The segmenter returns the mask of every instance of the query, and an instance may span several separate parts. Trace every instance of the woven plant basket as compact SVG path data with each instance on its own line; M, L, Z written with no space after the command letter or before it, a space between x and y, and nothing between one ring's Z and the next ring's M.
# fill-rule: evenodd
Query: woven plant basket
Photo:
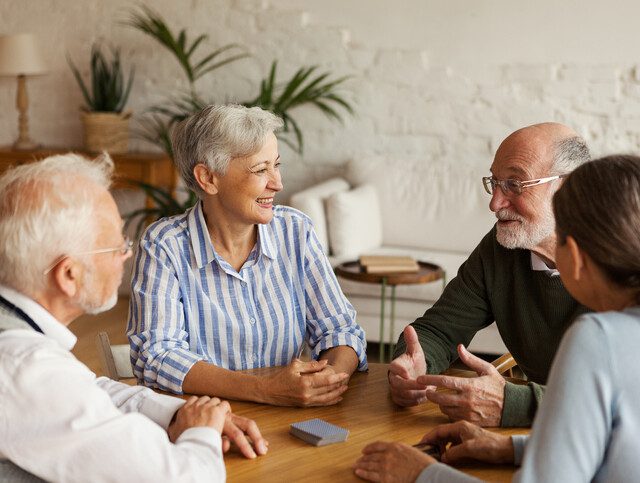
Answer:
M128 151L129 136L129 120L132 114L130 111L120 113L106 112L82 112L81 116L84 126L84 139L85 149L90 152L97 152L106 151L112 154L125 153Z

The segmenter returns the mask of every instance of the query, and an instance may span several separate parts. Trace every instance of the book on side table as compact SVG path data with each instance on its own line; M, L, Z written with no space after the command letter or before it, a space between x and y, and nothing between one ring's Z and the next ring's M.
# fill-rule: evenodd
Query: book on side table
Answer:
M417 261L408 256L384 256L364 255L359 258L359 262L366 273L413 273L418 272L419 268Z

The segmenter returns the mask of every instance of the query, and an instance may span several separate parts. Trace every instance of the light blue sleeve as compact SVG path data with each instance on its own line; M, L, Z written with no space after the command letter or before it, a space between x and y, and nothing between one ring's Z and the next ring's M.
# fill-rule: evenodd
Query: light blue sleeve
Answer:
M344 295L331 266L313 228L310 223L307 228L304 258L304 279L306 307L307 332L313 358L318 359L321 352L332 347L343 346L351 347L356 353L359 361L358 370L363 371L367 369L366 346L365 332L356 322L356 311Z
M525 451L527 442L529 438L529 435L514 435L511 437L514 450L514 466L521 466Z
M414 483L477 483L482 481L456 469L442 463L436 463L430 465L422 471Z
M204 358L190 350L182 300L177 273L167 253L154 239L156 235L151 226L140 241L134 265L127 334L129 338L133 371L139 382L146 386L179 394L183 394L182 385L185 377L193 365Z
M614 398L613 372L611 359L612 351L601 325L594 314L585 314L576 320L561 342L550 373L545 397L536 417L526 449L521 469L514 477L514 482L562 481L563 483L591 481L602 463L612 426L612 406Z

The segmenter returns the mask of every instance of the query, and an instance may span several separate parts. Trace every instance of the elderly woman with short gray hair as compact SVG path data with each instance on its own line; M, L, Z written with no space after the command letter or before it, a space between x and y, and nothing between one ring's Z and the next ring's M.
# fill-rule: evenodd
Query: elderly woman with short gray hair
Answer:
M229 105L208 107L179 123L173 134L174 159L185 182L199 197L198 203L186 213L158 221L148 228L139 244L134 271L128 330L135 376L147 386L179 393L205 394L277 405L313 406L339 403L349 377L356 369L367 370L365 336L355 321L355 311L341 290L307 216L292 208L273 204L275 194L282 190L278 144L275 134L283 122L273 114L258 108ZM277 370L258 376L240 372L245 369L280 366ZM311 347L313 360L307 363L298 359L305 342Z

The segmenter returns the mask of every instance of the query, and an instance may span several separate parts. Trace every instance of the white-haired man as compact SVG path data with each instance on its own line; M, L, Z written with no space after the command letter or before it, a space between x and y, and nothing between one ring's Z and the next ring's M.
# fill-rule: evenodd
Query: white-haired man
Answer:
M443 412L455 420L467 420L483 426L530 426L543 393L551 363L563 333L574 318L587 310L572 298L563 285L555 268L555 223L551 206L552 197L560 185L562 176L590 159L586 143L571 129L558 123L543 123L520 129L506 138L497 150L491 169L492 176L482 179L486 189L492 196L490 207L498 219L496 225L483 239L431 309L404 330L390 368L389 380L393 399L398 405L409 406L429 400L438 404ZM525 386L506 383L492 365L470 354L465 348L477 331L495 321L507 347L531 382ZM458 356L468 366L477 372L479 377L470 379L436 375L448 367ZM449 392L434 392L434 386L447 387Z
M96 376L69 353L77 338L66 328L70 322L84 313L97 313L111 308L115 303L125 260L131 256L131 244L122 234L122 221L115 203L108 190L113 165L107 156L93 162L76 155L62 155L13 169L0 177L0 402L0 481L32 481L40 478L49 481L220 481L226 479L222 453L231 443L221 440L221 432L236 441L247 456L256 456L240 427L248 432L258 453L266 452L265 442L252 421L231 415L228 403L207 397L182 400Z

